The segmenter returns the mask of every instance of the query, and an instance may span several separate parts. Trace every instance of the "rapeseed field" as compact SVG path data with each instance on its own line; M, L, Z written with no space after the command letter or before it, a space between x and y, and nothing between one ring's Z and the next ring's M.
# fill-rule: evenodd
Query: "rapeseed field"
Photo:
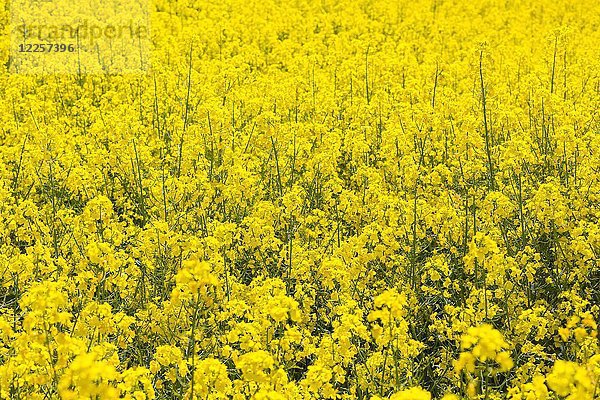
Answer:
M14 32L20 13L4 0L0 12L0 318L0 399L205 399L588 400L600 398L600 265L600 2L592 0L150 0L146 46L111 59L83 51L79 41L63 40L45 53L22 55L30 50ZM124 42L112 31L111 47Z

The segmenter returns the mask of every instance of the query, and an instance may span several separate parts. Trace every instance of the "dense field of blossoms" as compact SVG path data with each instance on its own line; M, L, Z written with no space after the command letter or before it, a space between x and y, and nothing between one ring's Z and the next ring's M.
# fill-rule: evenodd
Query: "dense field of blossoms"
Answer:
M295 0L151 0L152 49L150 70L143 74L9 74L8 4L2 0L0 54L3 65L0 79L0 399L442 399L589 400L600 397L600 349L597 326L600 309L600 3L592 0Z

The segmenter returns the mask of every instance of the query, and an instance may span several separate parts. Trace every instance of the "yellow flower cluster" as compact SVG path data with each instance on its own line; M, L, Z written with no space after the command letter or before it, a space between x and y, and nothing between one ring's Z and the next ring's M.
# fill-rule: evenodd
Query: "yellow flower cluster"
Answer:
M97 24L104 14L125 22L147 4L149 36L137 44L103 36L95 52L87 48L55 58L49 53L19 54L18 17L27 18L27 9L10 9L20 2L0 1L0 380L0 399L199 399L590 400L600 399L600 133L600 2L589 0L320 0L120 1L117 13L99 12L91 21ZM57 0L29 4L68 12L69 2Z
M461 349L469 351L460 352L460 356L455 365L455 370L460 371L465 370L471 373L475 372L476 366L475 364L477 360L484 363L487 361L492 361L498 364L498 371L505 372L513 368L513 363L508 352L505 350L508 346L501 333L488 324L481 325L483 326L469 328L465 334L461 337Z
M590 359L587 366L581 366L573 362L558 360L554 365L551 372L547 377L547 381L548 385L556 394L569 400L592 398L595 396L600 379L598 374L600 367L600 355L596 355Z

